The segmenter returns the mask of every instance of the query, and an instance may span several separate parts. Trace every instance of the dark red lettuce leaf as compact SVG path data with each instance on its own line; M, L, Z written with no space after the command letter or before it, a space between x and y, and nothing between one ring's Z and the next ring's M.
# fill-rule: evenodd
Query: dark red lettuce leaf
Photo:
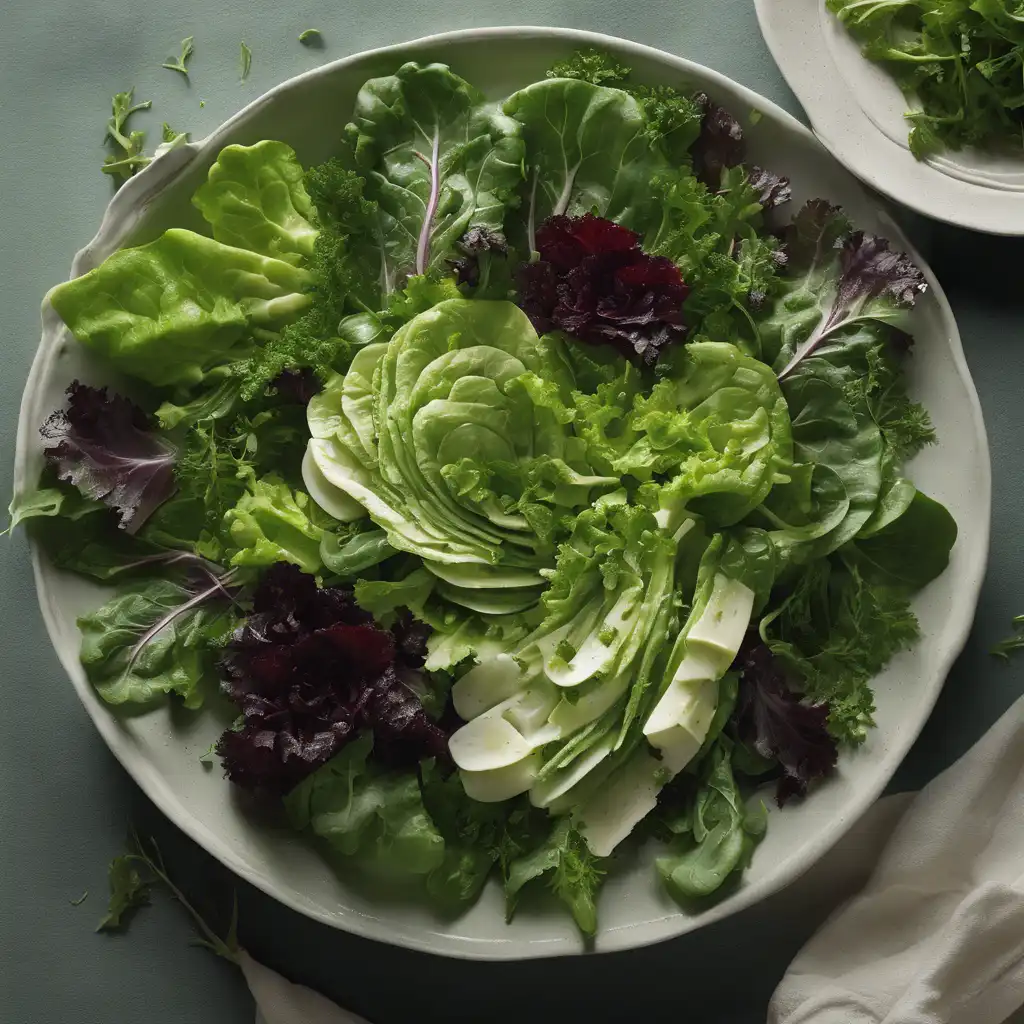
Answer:
M481 276L480 260L485 253L503 257L508 257L509 247L504 234L481 225L470 227L454 246L459 254L458 258L446 260L447 264L455 272L457 284L474 288L479 284Z
M773 208L788 202L792 196L792 187L788 178L778 175L759 166L752 166L748 175L748 183L757 195L762 208L767 209Z
M741 125L731 113L716 104L705 93L698 93L693 97L703 111L699 136L691 148L694 172L700 181L713 191L719 188L723 170L743 163L746 153L746 146Z
M648 255L640 248L637 234L608 220L587 214L582 217L552 216L537 229L536 239L539 261L522 267L520 290L522 307L540 334L557 328L587 343L612 345L628 357L639 357L645 364L654 364L663 348L686 337L681 306L689 292L674 261Z
M699 180L711 190L716 191L722 186L722 171L742 164L746 157L746 143L742 127L737 119L725 109L715 104L705 93L698 93L694 98L702 110L700 132L691 149L694 171ZM766 210L779 206L791 199L792 191L789 179L757 166L751 166L746 180L757 195L760 204Z
M424 757L447 758L447 735L425 713L413 686L416 669L424 663L425 627L404 617L393 632L380 628L355 602L350 587L317 587L315 579L289 564L278 563L265 572L254 595L252 613L233 634L221 662L224 692L242 709L242 726L225 731L216 747L229 778L243 788L264 794L283 795L334 755L347 742L367 728L374 732L376 754L396 763L414 764Z
M769 648L758 639L747 637L735 661L740 673L739 690L733 720L736 736L763 757L778 761L783 772L777 784L776 798L780 807L794 796L804 796L811 781L831 773L836 764L838 755L837 744L826 728L830 708L827 703L808 704L789 688L786 679Z
M48 443L43 452L61 480L73 484L85 497L103 502L117 513L120 527L133 535L174 490L174 468L177 450L171 443L155 432L146 413L125 397L75 382L67 389L68 409L55 411L41 427L42 438Z
M302 405L307 405L311 399L322 391L323 383L316 371L311 367L304 367L299 369L285 369L275 378L271 382L270 387L286 401Z

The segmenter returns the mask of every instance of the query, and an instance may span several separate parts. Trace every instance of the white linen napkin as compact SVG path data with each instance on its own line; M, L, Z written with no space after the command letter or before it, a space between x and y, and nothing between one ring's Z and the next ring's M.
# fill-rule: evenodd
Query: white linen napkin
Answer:
M795 899L815 892L817 899L840 897L863 878L866 859L873 859L891 834L872 877L862 892L840 908L795 959L769 1005L769 1024L1024 1024L1024 701L1022 697L974 748L915 797L903 793L878 802L842 843L791 888ZM310 989L289 982L242 951L238 959L257 1006L255 1024L367 1024Z
M770 1024L1000 1024L1024 1005L1024 701L1022 697L968 754L924 788L901 817L866 888L836 913L798 955L774 995L767 1013Z
M304 986L293 984L274 971L254 960L243 950L238 955L237 960L256 1003L256 1013L255 1024L368 1024L365 1020L340 1008L320 994Z

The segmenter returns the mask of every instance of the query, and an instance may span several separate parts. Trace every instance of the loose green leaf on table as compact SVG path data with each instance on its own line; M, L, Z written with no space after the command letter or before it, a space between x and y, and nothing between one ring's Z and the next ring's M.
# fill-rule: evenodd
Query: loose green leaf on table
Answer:
M243 83L247 79L250 72L252 59L252 51L243 40L240 45L240 79Z
M144 153L145 132L141 130L128 130L128 120L134 114L151 108L153 101L133 102L134 88L122 93L115 94L112 99L112 115L108 121L106 136L116 150L105 158L102 168L103 172L117 178L121 185L151 161Z
M162 64L163 68L178 72L188 79L189 75L188 63L194 51L194 37L190 36L182 40L180 55L176 58L170 58Z
M993 647L991 653L1006 660L1015 652L1024 648L1024 615L1013 618L1014 632L1002 640Z
M125 927L131 912L141 906L149 903L150 882L144 880L132 855L119 855L112 860L109 867L109 881L110 897L107 911L97 926L96 931L114 931Z

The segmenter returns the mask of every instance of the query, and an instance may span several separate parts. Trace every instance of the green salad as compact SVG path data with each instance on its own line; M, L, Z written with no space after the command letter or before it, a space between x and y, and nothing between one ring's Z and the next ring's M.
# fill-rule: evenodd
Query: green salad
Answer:
M915 107L907 115L910 150L919 160L945 149L958 150L968 145L1019 153L1024 145L1024 9L1019 0L825 0L828 8L863 46L864 56L883 65Z
M662 843L657 868L670 894L689 907L739 879L767 826L766 785L779 804L804 797L873 726L872 676L919 637L909 597L945 569L957 529L948 512L906 478L904 463L935 438L927 414L905 391L909 311L926 284L910 258L858 230L824 198L791 210L787 179L746 161L743 125L706 95L636 84L614 59L588 50L502 101L491 101L444 65L408 63L363 85L336 157L307 169L284 141L225 146L192 199L207 232L174 228L50 292L50 302L101 371L130 382L130 396L75 380L42 431L46 467L36 488L11 504L55 565L110 587L107 603L80 619L84 671L106 703L135 710L170 700L223 721L223 735L207 755L251 801L275 805L339 867L422 887L448 912L472 903L492 874L503 883L510 916L524 887L550 887L587 935L596 932L598 886L631 843Z

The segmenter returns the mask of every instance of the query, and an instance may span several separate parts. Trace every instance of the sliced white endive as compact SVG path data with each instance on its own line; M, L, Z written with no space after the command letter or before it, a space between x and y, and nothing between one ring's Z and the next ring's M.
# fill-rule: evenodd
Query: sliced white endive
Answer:
M503 588L516 589L542 586L546 581L536 572L528 570L481 564L437 564L425 561L425 567L438 578L454 586L469 589L496 589Z
M537 604L541 593L540 589L494 589L466 588L452 585L442 580L437 585L437 593L454 604L485 615L498 615L513 614L527 609Z
M460 776L465 792L469 798L481 802L502 802L529 790L542 764L540 752L535 752L527 757L506 767L482 771L460 770Z
M755 594L743 583L719 573L714 580L712 592L703 612L687 633L687 651L694 645L702 644L718 656L719 675L724 674L734 659L748 627Z
M716 682L720 675L718 651L709 652L704 646L687 641L685 655L667 689L651 713L644 726L644 734L650 735L661 731L680 722L691 711L695 698L701 691L701 687L708 682Z
M527 757L534 749L533 745L508 721L495 709L460 727L449 739L449 749L453 759L460 768L474 772L491 770L506 767Z
M631 680L629 673L621 673L618 675L593 681L581 689L575 690L562 697L549 719L550 723L558 728L561 736L567 736L598 718L611 708L629 687ZM575 700L567 699L574 696Z
M520 665L507 653L500 653L495 657L483 660L464 674L452 687L453 704L456 712L465 721L471 721L524 688L525 677Z
M302 479L307 493L320 508L339 521L348 522L364 517L367 513L366 508L343 491L332 485L323 474L316 462L313 453L311 440L303 457L301 468Z
M553 687L541 678L532 684L456 730L449 739L449 750L457 766L470 771L480 771L505 767L523 758L547 742L559 738L557 730L548 724L548 718L559 698Z
M706 737L717 708L719 693L719 680L701 680L682 682L674 681L644 726L643 732L652 746L672 753L671 761L675 761L681 755L680 751L695 744L695 748L683 762L683 767L699 749Z
M619 651L629 636L637 617L636 611L642 597L642 585L639 583L622 591L603 620L599 620L583 640L574 656L568 662L558 658L549 659L545 665L545 672L550 680L561 687L575 687L598 675L606 672L613 667Z
M565 795L611 754L616 738L614 731L609 731L591 747L574 759L564 768L536 782L531 786L529 794L532 805L542 808L548 808L552 803Z
M590 850L598 857L609 856L640 821L655 808L659 791L668 779L666 767L645 750L640 750L608 779L599 791L579 810L580 828Z
M709 731L718 703L720 678L732 664L748 626L754 599L751 589L721 573L714 580L708 604L684 638L684 655L669 685L644 724L643 731L649 744L657 749L660 759L647 749L640 750L577 810L584 836L593 854L607 856L655 806L660 789L686 766L699 751Z

